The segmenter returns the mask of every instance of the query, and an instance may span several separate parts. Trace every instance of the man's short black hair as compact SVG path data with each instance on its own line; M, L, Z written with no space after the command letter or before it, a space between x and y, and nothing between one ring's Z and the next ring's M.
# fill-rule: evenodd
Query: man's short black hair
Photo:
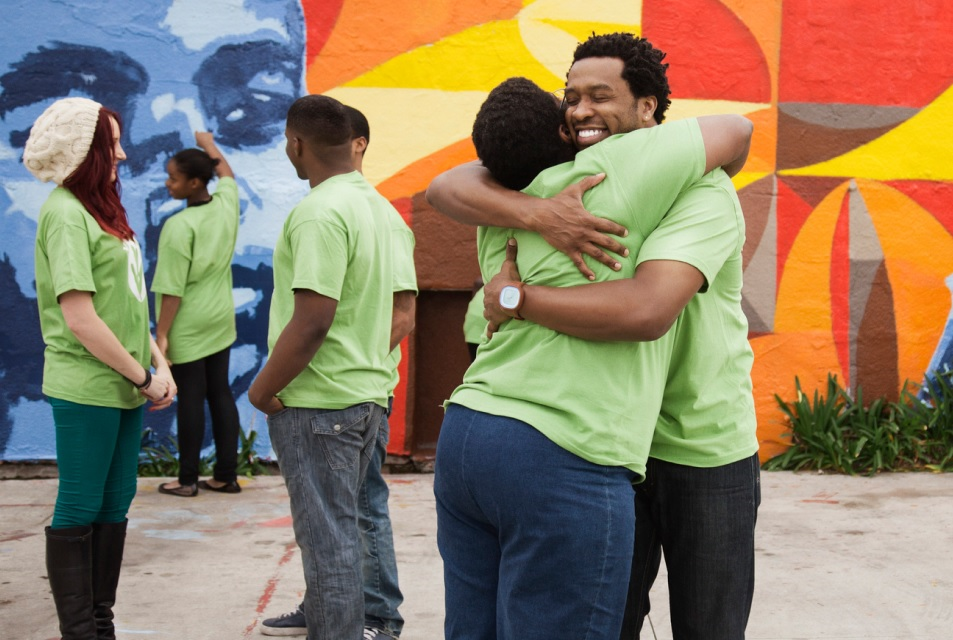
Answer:
M498 182L509 189L519 190L525 188L544 169L571 160L574 156L573 146L559 136L559 128L564 122L562 112L554 97L526 78L517 77L506 80L491 91L478 113L473 125L472 138L478 157Z
M629 33L618 32L604 35L593 35L584 42L578 45L574 53L573 63L588 58L600 57L621 59L624 65L622 75L634 97L638 98L642 97L655 96L657 103L654 118L659 125L664 120L665 114L671 103L669 96L671 92L666 73L669 64L661 62L667 55L653 46L648 40Z
M321 95L308 95L297 99L288 110L287 121L287 128L315 147L327 147L343 145L351 141L351 126L344 105L335 99Z
M365 138L368 144L370 140L369 125L368 120L360 110L348 105L344 105L345 110L351 127L351 138L354 139L361 137Z

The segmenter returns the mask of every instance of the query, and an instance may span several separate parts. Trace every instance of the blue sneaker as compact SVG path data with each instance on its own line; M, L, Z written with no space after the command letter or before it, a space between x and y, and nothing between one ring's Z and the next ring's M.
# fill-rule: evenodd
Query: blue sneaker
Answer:
M273 618L269 618L262 621L261 631L263 635L272 636L303 636L307 635L306 619L303 610L302 603L293 611Z

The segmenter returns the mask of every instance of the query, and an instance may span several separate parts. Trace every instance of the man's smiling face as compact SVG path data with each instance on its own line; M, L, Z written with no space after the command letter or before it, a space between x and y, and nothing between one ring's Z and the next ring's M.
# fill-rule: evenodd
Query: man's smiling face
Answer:
M574 63L568 74L565 92L566 122L571 134L573 144L580 150L593 145L613 135L632 131L639 128L656 124L650 115L654 110L655 98L638 99L632 94L627 82L622 78L623 62L620 58L595 57L582 59Z

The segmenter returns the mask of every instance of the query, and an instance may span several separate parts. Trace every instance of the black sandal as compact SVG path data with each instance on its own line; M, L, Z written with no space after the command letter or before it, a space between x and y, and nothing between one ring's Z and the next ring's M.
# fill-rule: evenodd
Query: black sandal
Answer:
M218 487L213 486L204 480L198 481L198 486L204 490L207 490L222 493L235 494L240 493L242 489L235 479L234 480Z
M186 485L180 485L179 487L171 488L167 487L167 485L172 483L159 484L158 490L160 493L182 497L195 497L198 493L198 487L196 484Z

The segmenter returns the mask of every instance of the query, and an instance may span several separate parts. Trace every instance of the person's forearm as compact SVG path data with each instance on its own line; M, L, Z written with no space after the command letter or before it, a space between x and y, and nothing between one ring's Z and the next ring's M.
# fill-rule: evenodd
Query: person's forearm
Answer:
M128 351L121 343L109 327L104 323L95 310L90 293L71 291L60 296L60 303L67 325L80 343L95 357L134 384L138 385L145 381L146 377L145 369Z
M157 344L156 340L150 336L150 346L151 362L157 371L162 371L164 372L169 370L169 364L161 350Z
M196 139L197 145L205 151L210 157L219 161L215 168L216 175L219 177L234 177L234 173L224 156L218 148L211 133L205 132L196 132Z
M309 330L311 328L298 326L292 320L285 328L279 336L265 365L254 382L255 394L262 398L271 398L281 391L305 369L321 346L326 335L326 331L319 334Z
M461 223L476 226L492 226L519 229L530 229L531 219L527 214L539 199L505 188L491 178L489 172L481 164L473 162L455 167L436 177L426 191L426 199L437 211Z
M336 300L321 295L309 290L296 290L294 296L294 311L290 320L279 336L265 366L253 382L249 390L249 400L255 407L267 412L266 407L273 406L275 396L300 374L310 362L321 346L333 322L337 304Z
M525 319L562 333L587 340L608 341L650 341L658 339L667 332L683 309L704 284L704 276L694 266L678 261L653 260L640 264L632 278L561 288L524 285L523 302L518 314ZM508 281L513 281L519 277L511 268L512 247L508 247L508 257L503 270L486 285L485 305L488 319L498 325L514 312L502 310L499 304L499 293Z
M523 318L562 333L587 340L600 341L653 341L664 335L677 316L659 314L650 302L639 298L638 288L633 286L632 278L614 281L564 288L526 285L524 289L525 301L520 312Z
M400 343L414 329L415 325L416 292L412 291L401 291L393 293L393 309L389 351L393 351Z
M177 296L162 294L162 301L160 306L159 315L156 327L156 338L167 338L169 333L173 325L175 318L180 307L182 298Z
M746 163L750 151L751 133L750 131L748 135L744 140L743 148L740 151L735 159L723 165L722 168L729 177L733 177L739 173ZM752 126L752 133L753 131L753 124Z
M738 173L745 164L750 147L750 143L753 130L753 123L743 116L731 114L698 117L698 122L705 148L706 156L705 174L720 166L730 177Z

